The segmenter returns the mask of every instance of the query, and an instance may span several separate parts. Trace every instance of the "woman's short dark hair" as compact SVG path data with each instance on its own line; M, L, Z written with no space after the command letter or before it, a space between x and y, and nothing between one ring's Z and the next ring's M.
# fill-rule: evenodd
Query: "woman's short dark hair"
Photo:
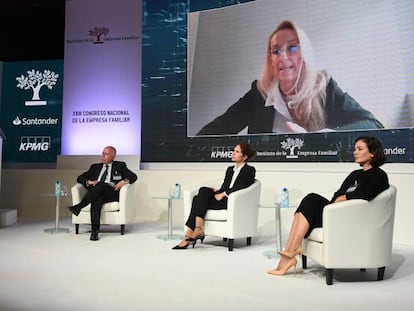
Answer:
M365 136L361 136L357 138L356 138L354 142L355 143L360 140L366 143L367 146L370 153L374 155L370 162L372 166L377 167L381 166L382 165L386 162L386 158L383 149L381 142L375 137Z
M243 155L248 157L247 158L246 161L250 160L251 159L256 156L256 152L252 145L248 143L244 142L242 142L238 144L240 147Z

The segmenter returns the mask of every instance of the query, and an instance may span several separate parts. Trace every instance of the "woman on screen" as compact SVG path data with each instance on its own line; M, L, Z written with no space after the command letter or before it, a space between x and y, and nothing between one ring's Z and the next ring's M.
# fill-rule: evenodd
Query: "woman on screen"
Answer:
M208 209L220 210L221 209L227 209L227 196L231 193L248 187L254 183L255 179L255 168L245 163L256 155L254 148L249 143L240 143L234 147L232 155L232 161L236 164L233 166L229 166L226 171L225 178L219 190L206 187L201 187L197 195L193 199L190 214L185 224L188 229L185 233L185 238L177 245L172 249L185 249L190 245L194 248L198 239L203 242L204 238L203 225L205 216Z
M312 193L304 197L296 210L285 249L278 253L281 255L279 263L275 269L268 271L269 274L278 275L284 275L292 267L296 268L297 261L295 256L303 254L302 243L304 238L308 236L315 227L322 227L322 218L323 210L326 205L331 203L354 199L372 200L380 193L389 187L388 176L380 167L386 161L381 143L376 137L361 136L356 139L354 143L354 156L355 162L359 164L361 168L350 173L341 186L334 194L330 201L318 194ZM349 224L351 231L353 224Z
M299 133L383 128L382 124L376 119L372 113L362 108L359 103L348 94L343 92L326 71L319 71L315 68L312 47L306 33L293 22L284 20L269 37L265 65L261 78L253 82L249 91L223 114L203 127L196 135L214 135L237 134L247 127L248 134L267 133Z

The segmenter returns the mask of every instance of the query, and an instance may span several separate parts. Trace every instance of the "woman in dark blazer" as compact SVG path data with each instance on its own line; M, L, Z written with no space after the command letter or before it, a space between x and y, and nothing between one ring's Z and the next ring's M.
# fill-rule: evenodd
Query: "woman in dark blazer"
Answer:
M260 78L252 83L251 88L243 97L230 107L221 115L203 127L196 135L214 135L237 134L247 127L248 134L271 133L298 133L336 131L363 129L373 129L384 128L372 113L363 108L355 99L341 89L328 72L317 68L311 43L306 33L295 22L286 20L279 24L269 37L267 47L264 70Z
M194 247L198 239L204 241L203 222L208 209L220 210L221 209L227 209L227 198L229 194L235 191L246 188L253 184L255 180L255 168L245 163L256 155L256 152L250 144L246 143L240 143L236 145L232 154L232 160L236 164L227 168L224 181L219 190L207 187L201 187L197 195L193 199L190 214L185 224L188 229L185 233L185 238L177 245L172 249L186 249L190 244Z

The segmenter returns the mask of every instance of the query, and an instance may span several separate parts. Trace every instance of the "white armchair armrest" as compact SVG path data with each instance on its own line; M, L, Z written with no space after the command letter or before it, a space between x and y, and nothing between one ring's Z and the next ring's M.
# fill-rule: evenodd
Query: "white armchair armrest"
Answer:
M260 196L260 182L257 181L247 188L236 191L232 193L228 196L228 221L234 223L230 226L231 230L230 235L233 237L244 237L246 233L246 228L250 228L251 236L256 234Z
M87 192L87 190L82 184L78 183L71 187L72 201L73 205L80 203L83 197L84 197Z

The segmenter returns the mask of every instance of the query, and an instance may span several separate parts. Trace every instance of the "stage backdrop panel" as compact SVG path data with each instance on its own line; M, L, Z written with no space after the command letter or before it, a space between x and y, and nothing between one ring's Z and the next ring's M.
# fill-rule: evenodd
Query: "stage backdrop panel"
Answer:
M7 62L3 63L3 77L0 120L0 125L6 137L3 146L3 163L51 163L56 162L56 156L60 153L61 137L62 96L63 82L63 61L58 59L53 61L39 61Z
M64 86L62 136L62 155L82 155L95 154L101 151L104 145L115 145L119 154L140 154L141 103L141 30L142 0L73 0L66 3L65 43L64 74Z

